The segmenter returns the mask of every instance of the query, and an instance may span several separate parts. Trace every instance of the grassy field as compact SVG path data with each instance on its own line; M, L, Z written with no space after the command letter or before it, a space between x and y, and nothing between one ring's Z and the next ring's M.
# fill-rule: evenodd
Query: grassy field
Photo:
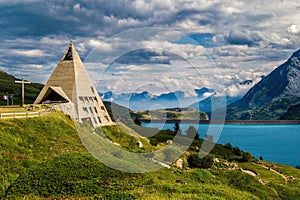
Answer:
M14 119L0 120L0 199L7 199L297 199L300 192L300 170L289 166L275 164L261 161L257 164L253 163L254 159L249 162L241 162L244 156L239 156L239 151L235 148L220 145L216 145L210 156L218 160L214 162L212 166L206 169L202 168L194 168L188 165L183 170L174 166L147 173L128 173L115 170L106 166L93 157L86 149L82 142L84 132L77 133L74 122L67 116L59 112L55 112L46 116L27 119ZM175 136L170 132L157 133L158 144L153 146L148 138L140 136L131 128L124 128L125 124L103 128L97 134L103 134L112 141L116 143L129 152L150 152L166 146L166 140ZM184 160L190 154L195 153L203 141L195 140L186 154L182 156ZM240 168L257 172L259 176L252 176L241 171ZM139 139L145 146L141 149L135 144ZM144 132L150 132L147 128ZM287 183L283 177L287 178ZM135 165L140 163L131 163Z

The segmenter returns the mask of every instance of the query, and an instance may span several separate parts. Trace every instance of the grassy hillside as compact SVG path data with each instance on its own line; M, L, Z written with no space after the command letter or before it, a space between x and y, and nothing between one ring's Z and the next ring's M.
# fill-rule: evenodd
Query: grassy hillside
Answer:
M187 161L192 155L196 154L203 141L195 140L187 152L182 156L186 163L184 169L180 169L173 166L169 169L165 168L149 173L136 174L121 172L105 166L88 153L82 144L75 127L74 122L62 113L57 112L46 116L28 119L20 119L0 120L0 199L7 199L144 199L297 199L300 192L300 170L287 166L274 164L261 161L256 161L249 154L227 145L216 145L207 160L214 158L215 160L210 167L194 167ZM101 130L109 139L126 149L135 152L143 152L152 151L167 145L167 140L174 137L173 131L163 131L152 137L158 142L155 146L150 145L151 139L140 136L131 128L124 128L124 123L119 126L106 127ZM143 140L144 148L140 149L135 146L137 140ZM256 171L259 175L253 176L249 174L249 170ZM255 161L255 163L245 161ZM145 132L150 131L146 128Z
M16 79L14 76L10 75L5 72L0 70L0 95L1 99L0 101L0 105L5 105L8 103L7 102L2 100L2 96L6 94L13 94L14 98L14 105L18 105L21 104L21 84L17 83L16 85L15 80L19 80L21 79ZM25 104L29 104L33 103L36 98L44 85L36 83L32 83L30 84L25 84Z

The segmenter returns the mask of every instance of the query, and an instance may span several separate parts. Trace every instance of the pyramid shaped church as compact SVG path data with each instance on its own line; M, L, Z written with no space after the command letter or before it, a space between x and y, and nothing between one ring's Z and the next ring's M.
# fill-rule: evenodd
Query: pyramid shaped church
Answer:
M81 123L85 123L95 127L114 124L113 123L90 78L71 40L71 42L62 58L38 96L34 103L37 104L50 104L54 106L54 108L62 111Z

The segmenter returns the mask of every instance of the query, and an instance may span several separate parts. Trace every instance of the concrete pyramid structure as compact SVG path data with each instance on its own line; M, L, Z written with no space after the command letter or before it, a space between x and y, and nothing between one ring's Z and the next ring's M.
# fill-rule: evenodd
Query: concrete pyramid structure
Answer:
M65 53L35 101L34 104L52 104L57 109L62 111L81 123L85 123L89 124L93 127L95 127L114 124L111 119L97 92L97 91L88 74L71 40L71 42Z

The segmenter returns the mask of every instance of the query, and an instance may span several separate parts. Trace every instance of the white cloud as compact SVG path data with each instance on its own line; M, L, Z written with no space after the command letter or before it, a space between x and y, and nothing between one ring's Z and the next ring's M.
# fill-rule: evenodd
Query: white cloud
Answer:
M8 50L8 54L18 56L32 57L36 57L47 56L47 55L44 51L36 49L30 50L19 50L16 49L12 50Z
M300 33L300 27L294 24L289 27L288 28L288 32L293 33L291 34L296 34Z
M261 75L269 72L284 61L298 48L300 43L299 12L300 2L296 0L237 1L231 0L202 1L190 0L172 0L102 1L93 1L89 2L69 0L64 2L56 0L45 3L31 0L27 1L14 0L9 2L0 0L1 7L10 6L10 9L4 9L0 14L0 20L2 42L0 52L3 56L0 60L0 67L6 69L10 66L12 71L20 70L20 62L30 69L50 73L40 66L49 66L53 69L67 47L68 41L72 39L82 59L88 63L87 67L93 79L97 79L103 70L120 56L133 50L145 48L159 54L148 58L152 63L139 64L133 63L123 64L119 71L111 71L111 74L118 75L107 79L106 88L113 88L114 81L121 75L127 74L126 83L119 86L125 89L147 81L156 81L148 77L152 75L167 85L171 85L174 89L183 87L183 82L179 81L178 77L184 77L187 83L196 88L204 86L217 87L226 86L230 94L237 93L248 88L236 88L236 83L249 79L254 80ZM179 39L184 36L180 32L187 34L212 34L212 39L214 46L198 46L190 44L178 44ZM153 27L171 29L154 33L154 32L140 27ZM139 28L139 31L117 35L111 38L112 35L128 30L130 28ZM28 73L30 80L41 80L41 76L36 77L35 73ZM164 55L162 51L178 55L183 59ZM170 65L164 65L154 60L169 61ZM159 87L155 87L156 93Z

